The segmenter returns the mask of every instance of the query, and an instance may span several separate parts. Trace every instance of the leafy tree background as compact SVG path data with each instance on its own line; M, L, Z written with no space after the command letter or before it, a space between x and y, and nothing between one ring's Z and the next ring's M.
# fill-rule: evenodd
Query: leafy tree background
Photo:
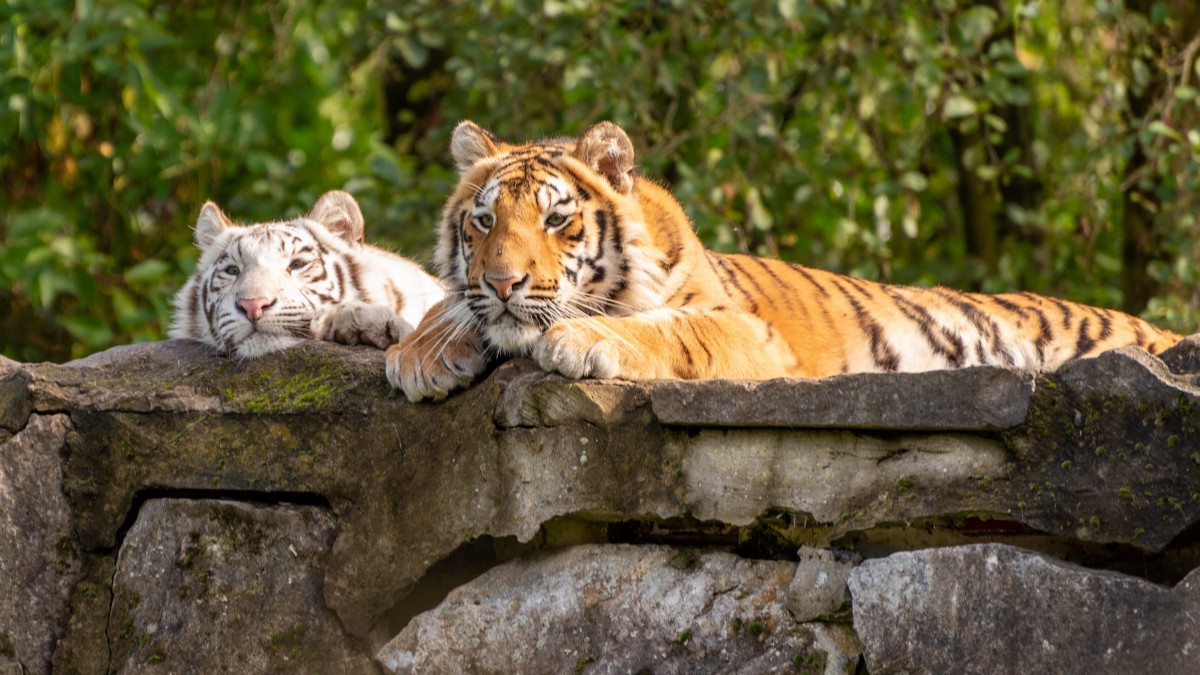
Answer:
M871 279L992 291L1026 289L1128 310L1180 331L1195 332L1200 314L1200 65L1200 8L1191 0L841 0L584 2L577 0L258 1L0 0L0 347L12 359L61 361L121 343L161 338L169 320L169 298L195 265L190 226L206 198L244 222L302 214L327 188L348 189L361 201L371 239L427 261L437 215L455 178L445 148L454 123L468 117L511 139L574 134L596 121L610 118L626 128L638 148L640 170L672 186L710 247L766 254Z

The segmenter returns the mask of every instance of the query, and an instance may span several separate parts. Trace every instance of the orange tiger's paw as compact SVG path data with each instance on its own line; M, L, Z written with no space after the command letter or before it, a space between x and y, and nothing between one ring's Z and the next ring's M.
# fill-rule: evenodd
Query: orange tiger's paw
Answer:
M487 366L487 360L484 356L481 340L474 336L464 336L460 339L447 342L432 339L419 331L388 349L386 356L386 376L392 386L403 391L408 400L415 402L425 400L442 401L453 391L468 386Z
M611 329L605 330L596 318L563 319L552 324L534 347L533 357L544 370L559 373L570 378L611 378L622 377L622 369Z

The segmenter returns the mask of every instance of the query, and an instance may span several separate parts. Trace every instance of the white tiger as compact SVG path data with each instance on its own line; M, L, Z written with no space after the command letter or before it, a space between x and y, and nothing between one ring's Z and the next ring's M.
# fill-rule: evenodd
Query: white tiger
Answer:
M201 254L194 274L175 296L170 338L191 338L215 347L221 353L242 358L254 358L292 346L308 338L386 348L411 332L431 306L443 300L443 285L412 261L364 243L363 215L354 197L340 190L324 193L307 216L287 221L235 226L213 201L203 205L195 229L195 242Z

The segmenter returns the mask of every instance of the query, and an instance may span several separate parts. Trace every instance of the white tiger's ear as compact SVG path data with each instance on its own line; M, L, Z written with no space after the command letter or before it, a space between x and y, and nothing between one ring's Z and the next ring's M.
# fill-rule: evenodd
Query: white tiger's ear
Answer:
M194 238L197 248L203 251L210 247L225 230L232 226L231 222L214 202L208 200L202 207L195 227Z
M352 245L362 245L364 241L364 219L357 201L348 193L338 190L327 192L320 197L307 216L310 219L320 223L337 236Z
M499 141L495 135L472 122L468 120L464 120L455 127L452 135L450 147L452 156L460 175L465 173L480 160L499 154Z
M573 156L604 177L620 194L628 194L633 186L634 149L632 143L624 131L614 123L604 121L591 126L578 140Z

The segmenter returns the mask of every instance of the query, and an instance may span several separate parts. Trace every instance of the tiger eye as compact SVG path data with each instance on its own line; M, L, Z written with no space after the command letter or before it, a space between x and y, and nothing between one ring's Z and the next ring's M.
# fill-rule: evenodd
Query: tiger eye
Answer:
M486 213L476 216L476 222L479 228L485 230L491 228L494 222L494 215Z
M224 272L232 276L237 276L240 272L240 268L235 265L230 265L225 268Z
M553 213L545 218L545 225L550 228L558 227L564 224L567 220L567 216L560 213Z
M298 258L291 261L288 267L288 271L296 271L302 269L308 265L308 262L304 260Z

